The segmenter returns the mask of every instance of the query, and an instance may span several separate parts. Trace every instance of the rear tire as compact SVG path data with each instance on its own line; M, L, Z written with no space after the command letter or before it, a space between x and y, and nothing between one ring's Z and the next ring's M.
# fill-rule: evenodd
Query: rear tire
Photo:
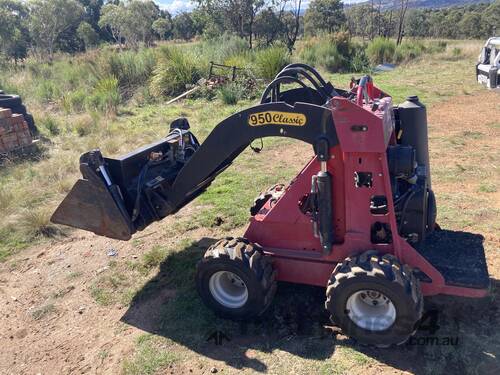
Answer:
M271 258L264 255L263 250L260 246L251 243L246 239L229 237L219 241L207 249L203 259L197 264L196 283L199 294L205 304L220 317L236 320L243 320L259 316L268 308L272 301L276 290L275 272L272 267Z
M369 251L360 255L347 258L336 266L327 285L325 308L331 313L331 321L341 328L343 332L360 343L380 347L403 344L415 331L423 311L423 299L418 280L407 265L401 265L395 257L389 254L381 255L374 251Z

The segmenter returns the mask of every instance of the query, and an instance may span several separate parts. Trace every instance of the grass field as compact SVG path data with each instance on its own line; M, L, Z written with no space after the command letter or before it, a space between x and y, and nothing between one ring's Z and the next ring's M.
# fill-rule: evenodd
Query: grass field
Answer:
M419 58L392 71L374 75L375 84L393 96L396 103L416 93L428 107L432 179L438 203L438 223L445 229L482 234L493 286L490 299L478 303L438 297L427 300L427 306L439 309L439 330L434 336L440 340L449 338L458 340L456 345L428 343L426 331L417 332L417 339L404 346L387 350L361 347L331 326L323 309L324 289L283 284L279 286L275 302L262 320L239 324L218 319L203 306L195 290L193 278L195 265L207 247L221 236L242 234L248 219L248 207L260 191L277 182L288 182L313 153L307 146L284 140L265 140L265 148L259 155L247 150L216 180L205 194L177 214L151 226L125 243L51 225L48 221L51 212L69 190L79 174L77 164L79 154L99 145L105 154L117 155L164 136L171 120L179 116L187 116L194 132L202 141L218 121L254 102L243 99L235 105L225 105L219 100L191 99L168 106L158 103L122 106L116 114L88 113L69 113L35 102L29 103L47 139L39 156L31 160L9 162L0 168L0 209L4 216L0 228L0 295L5 302L0 309L1 338L4 348L0 354L0 373L70 373L181 374L224 373L322 374L437 373L500 374L499 294L500 202L499 184L500 148L500 96L477 85L474 79L474 62L480 43L457 42L447 47L449 51ZM336 86L347 87L351 74L326 74ZM206 338L217 330L231 338L218 346ZM110 250L116 251L118 256L107 256Z

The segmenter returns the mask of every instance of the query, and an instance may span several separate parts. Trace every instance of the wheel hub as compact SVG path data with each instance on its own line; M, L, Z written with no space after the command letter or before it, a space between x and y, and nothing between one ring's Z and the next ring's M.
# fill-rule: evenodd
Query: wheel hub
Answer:
M248 290L243 280L239 276L232 272L228 271L217 271L209 278L209 289L212 296L216 301L225 307L234 309L242 307L248 301Z
M396 321L396 309L389 297L379 291L373 290L361 290L352 294L348 299L346 305L347 314L352 321L359 327L367 330L376 331L382 331L389 328Z

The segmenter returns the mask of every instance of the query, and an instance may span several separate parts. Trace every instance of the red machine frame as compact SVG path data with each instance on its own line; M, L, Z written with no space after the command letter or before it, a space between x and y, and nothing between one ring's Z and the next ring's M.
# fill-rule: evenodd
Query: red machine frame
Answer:
M336 264L349 256L373 249L381 253L390 253L395 255L402 263L419 270L429 277L431 282L421 282L422 291L425 296L443 294L470 297L482 297L487 294L487 290L446 285L443 275L403 238L398 233L391 189L386 151L389 144L396 143L392 117L392 99L388 97L382 99L379 108L373 112L369 106L360 106L345 98L337 96L330 100L329 105L332 112L339 144L330 149L331 158L327 163L327 168L333 177L334 226L335 240L332 250L329 255L323 255L319 239L314 236L310 219L299 210L298 202L310 189L312 176L320 170L320 164L315 156L286 188L286 192L273 204L270 199L257 214L253 217L244 235L248 239L263 246L267 254L273 257L278 280L324 287L329 279ZM392 242L387 244L373 244L370 235L371 226L376 222L389 224L392 234ZM387 197L388 213L383 215L375 215L370 212L370 200L375 194ZM356 171L371 172L373 180L372 187L356 187L354 181ZM351 124L363 124L368 128L363 131L352 132ZM378 97L381 91L373 85L371 89Z

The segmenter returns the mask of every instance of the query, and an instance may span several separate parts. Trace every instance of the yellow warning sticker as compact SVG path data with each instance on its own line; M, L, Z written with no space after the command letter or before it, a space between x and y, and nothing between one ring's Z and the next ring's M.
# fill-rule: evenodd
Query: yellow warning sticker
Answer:
M248 118L248 124L251 126L276 125L300 126L304 126L307 121L306 115L299 113L284 112L274 111L267 111L251 114Z

